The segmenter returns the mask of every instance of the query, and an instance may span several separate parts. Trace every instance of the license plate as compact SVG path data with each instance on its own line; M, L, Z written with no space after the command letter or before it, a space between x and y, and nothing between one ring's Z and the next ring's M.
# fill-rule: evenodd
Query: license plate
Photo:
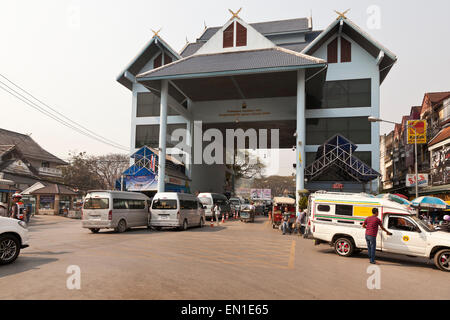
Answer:
M168 220L169 218L169 216L160 216L160 219L164 220Z

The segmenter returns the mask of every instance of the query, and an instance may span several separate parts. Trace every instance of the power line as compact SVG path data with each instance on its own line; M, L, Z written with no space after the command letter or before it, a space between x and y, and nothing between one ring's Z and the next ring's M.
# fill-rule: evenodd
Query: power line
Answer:
M7 84L1 81L0 82L3 86L0 86L0 90L1 89L13 96L17 99L23 102L34 109L58 122L75 131L88 137L96 140L100 142L111 146L115 148L124 150L129 152L129 149L109 139L103 137L90 130L67 117L56 110L35 97L24 89L17 85L13 82L1 74L0 76L5 79L12 84L34 99L54 112L69 121L65 121L56 115L45 109L19 92L12 88Z

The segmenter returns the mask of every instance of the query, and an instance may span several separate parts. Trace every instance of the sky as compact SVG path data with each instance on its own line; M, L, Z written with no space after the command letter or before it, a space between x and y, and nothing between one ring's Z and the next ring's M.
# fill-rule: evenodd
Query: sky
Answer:
M126 147L130 146L131 106L131 92L115 81L116 77L153 36L152 29L157 30L161 28L160 36L176 50L180 50L185 44L187 39L193 43L201 34L205 26L221 26L230 18L229 8L235 11L242 7L240 17L249 23L312 16L314 30L323 30L337 17L334 11L352 10L346 15L382 44L398 56L398 63L394 66L381 88L381 118L399 122L402 115L409 114L411 106L421 105L424 93L450 90L450 65L449 60L450 0L409 1L320 0L236 1L180 1L54 0L1 0L0 5L0 73L21 86L38 98L68 117L97 133ZM0 128L28 134L45 149L66 160L70 151L85 152L96 155L123 151L100 143L71 130L36 111L15 98L0 90ZM369 28L367 23L370 16L367 10L375 4L380 10L380 29ZM280 164L282 173L291 172L292 164L287 162ZM388 124L381 127L383 133L390 131L393 127Z

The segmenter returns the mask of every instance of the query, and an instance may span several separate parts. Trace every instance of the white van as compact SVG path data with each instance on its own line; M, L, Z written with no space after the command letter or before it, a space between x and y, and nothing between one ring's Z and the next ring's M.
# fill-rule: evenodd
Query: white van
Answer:
M151 210L149 225L157 229L161 229L163 227L179 228L181 230L187 230L189 227L194 226L203 227L205 222L205 212L204 208L196 196L190 194L171 192L163 192L155 194L153 198L150 212Z
M365 229L361 227L365 219L372 215L372 210L376 208L379 213L378 218L382 221L383 225L392 235L390 236L380 230L377 239L377 251L434 259L435 265L441 270L450 272L450 232L437 231L416 217L415 210L406 205L395 202L385 198L378 198L365 194L318 192L310 196L308 206L308 228L317 244L324 243L330 244L338 255L345 257L351 256L355 252L367 249L367 244L365 238Z
M97 190L95 191L89 191L84 199L82 213L82 228L88 228L92 233L97 233L101 229L114 229L119 233L124 232L129 228L133 227L148 226L150 198L141 193L118 191L109 191Z
M198 198L202 204L202 205L206 207L205 210L205 217L207 218L211 218L214 214L213 209L216 204L220 205L221 213L222 214L226 213L231 214L231 209L227 198L224 194L214 193L200 193L199 195L198 193Z

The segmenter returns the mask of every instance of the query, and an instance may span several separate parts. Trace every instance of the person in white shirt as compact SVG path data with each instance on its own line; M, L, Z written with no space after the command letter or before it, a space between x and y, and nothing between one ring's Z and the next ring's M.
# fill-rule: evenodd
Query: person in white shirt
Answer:
M221 211L220 206L216 203L214 207L214 211L216 219L217 225L219 225L219 221L221 213Z

